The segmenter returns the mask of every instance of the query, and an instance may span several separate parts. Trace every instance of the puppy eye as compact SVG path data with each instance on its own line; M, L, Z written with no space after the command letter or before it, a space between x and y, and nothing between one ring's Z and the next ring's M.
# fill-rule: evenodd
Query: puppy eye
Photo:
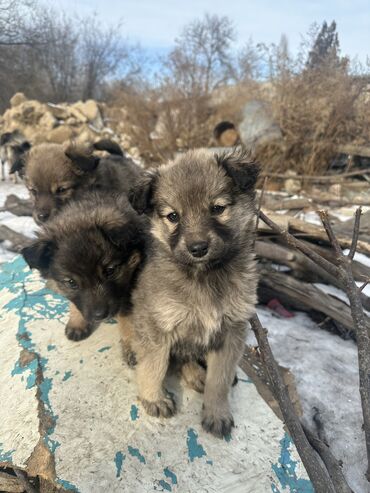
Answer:
M37 193L37 190L33 188L29 188L29 192L34 195L38 194Z
M109 277L110 277L115 273L116 269L117 266L113 266L113 265L111 266L107 266L104 270L106 276Z
M63 283L67 288L73 289L77 289L78 287L78 286L75 280L71 279L65 279L64 278Z
M56 192L57 194L61 194L67 191L69 189L65 187L59 187L56 190Z
M172 223L177 223L179 220L179 215L175 212L173 212L171 213L166 216L168 220Z
M211 213L215 215L220 215L225 211L226 207L226 206L219 205L215 205L211 207Z

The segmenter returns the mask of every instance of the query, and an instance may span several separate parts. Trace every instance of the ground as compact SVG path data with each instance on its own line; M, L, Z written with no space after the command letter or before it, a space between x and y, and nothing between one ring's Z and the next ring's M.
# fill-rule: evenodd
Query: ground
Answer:
M326 434L335 456L343 461L345 474L353 490L357 493L366 493L368 486L364 477L366 455L365 451L358 383L357 348L352 340L344 340L337 336L323 330L304 313L295 313L293 318L287 319L277 317L275 313L264 307L259 307L258 312L264 326L268 329L269 337L275 357L281 365L290 369L295 376L298 393L300 397L306 423L312 427L313 407L318 408L322 415ZM0 222L25 235L32 237L37 228L31 218L18 217L6 212L0 212ZM4 203L6 196L13 193L24 199L28 194L23 184L14 185L3 181L0 185L0 207ZM6 262L16 255L6 250L6 246L0 244L0 262ZM320 285L322 289L345 300L345 294L334 288ZM337 213L342 219L349 218L353 211L347 209ZM370 259L359 255L357 260L367 263ZM318 220L313 215L305 218L316 222ZM254 343L252 334L247 342Z

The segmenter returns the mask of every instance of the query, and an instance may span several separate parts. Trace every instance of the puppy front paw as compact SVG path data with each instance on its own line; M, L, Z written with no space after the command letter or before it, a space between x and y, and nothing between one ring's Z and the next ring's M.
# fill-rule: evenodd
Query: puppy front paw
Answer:
M219 438L228 437L231 433L233 427L235 426L233 417L231 413L229 412L223 414L221 413L207 411L207 409L203 410L202 426L204 430L210 433Z
M200 393L204 392L205 383L206 379L206 370L201 365L196 362L188 362L183 365L181 370L181 374L187 386Z
M151 416L156 417L160 417L169 418L173 416L176 412L176 404L172 395L168 394L162 398L156 401L149 401L145 399L140 399L143 406L147 413Z
M92 326L89 324L82 325L76 326L69 322L66 327L65 330L66 337L70 340L75 341L79 341L87 338L92 332Z

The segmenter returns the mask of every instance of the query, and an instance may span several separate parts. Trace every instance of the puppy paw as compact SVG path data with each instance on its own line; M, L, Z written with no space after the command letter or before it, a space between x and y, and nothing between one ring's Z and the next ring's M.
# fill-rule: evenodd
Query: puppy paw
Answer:
M173 416L176 412L176 405L172 395L168 394L163 398L156 401L149 401L145 399L141 399L141 402L144 408L149 415L155 417L160 417L169 418Z
M73 341L79 341L87 338L92 332L92 328L90 324L88 324L81 326L74 326L73 324L69 323L68 323L65 329L65 333L67 338Z
M188 362L183 365L181 370L181 374L187 386L200 393L203 393L204 391L206 376L206 370L200 365L196 362Z
M233 417L230 413L220 414L214 413L210 413L203 409L203 414L202 425L203 429L208 432L219 438L221 438L229 436L234 425L235 427Z
M123 358L126 364L132 369L137 365L137 361L136 354L135 352L128 348L123 348Z

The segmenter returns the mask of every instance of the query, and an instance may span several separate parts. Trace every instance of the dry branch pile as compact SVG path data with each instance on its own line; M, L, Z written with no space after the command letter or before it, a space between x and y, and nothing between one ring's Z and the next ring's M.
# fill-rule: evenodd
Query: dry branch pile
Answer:
M318 211L323 227L314 226L286 216L277 216L278 221L274 221L261 210L257 214L267 229L258 223L259 239L256 243L257 253L261 259L262 274L259 293L268 298L274 296L279 297L278 304L281 300L294 308L319 311L326 316L325 320L331 319L346 327L357 341L359 369L360 390L368 464L366 477L370 482L370 344L369 321L364 309L366 300L362 292L365 287L370 281L369 268L353 260L357 250L369 254L370 245L365 224L364 233L360 233L361 208L359 208L351 225L353 230L350 235L348 225L337 227L335 231L327 211ZM316 491L320 492L342 492L348 493L352 491L343 475L340 464L332 454L328 445L321 437L314 434L301 424L270 348L266 332L256 315L251 321L252 328L255 334L271 386L272 393L278 403L283 417ZM322 282L334 283L345 292L349 301L349 307L343 302L323 293L310 284L297 278L310 278L312 275ZM279 272L275 263L288 267L288 272ZM292 233L304 234L305 240L297 239ZM348 253L344 255L343 248L348 248ZM360 279L362 283L358 286L355 281ZM364 223L368 220L368 213Z

